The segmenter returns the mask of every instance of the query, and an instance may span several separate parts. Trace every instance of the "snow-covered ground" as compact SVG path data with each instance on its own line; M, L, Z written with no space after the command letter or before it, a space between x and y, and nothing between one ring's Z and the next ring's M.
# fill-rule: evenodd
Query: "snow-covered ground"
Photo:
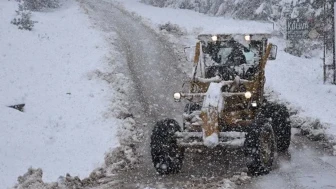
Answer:
M336 86L329 84L323 84L323 62L319 55L310 59L301 58L290 55L284 52L285 45L285 41L276 39L274 41L279 47L277 60L269 62L266 68L266 86L275 93L276 98L288 103L291 108L298 112L294 117L301 119L300 123L303 130L307 130L309 135L313 135L317 136L323 134L330 143L334 145L334 149L336 150L336 117L335 113L336 107Z
M109 54L110 47L103 37L108 33L100 33L92 28L84 12L85 8L81 10L76 2L70 1L60 9L51 12L33 13L33 19L38 21L33 31L21 31L9 22L15 15L16 1L0 1L0 8L0 67L2 71L0 75L0 130L0 187L14 186L17 176L22 175L30 166L43 168L43 181L56 181L58 177L67 173L78 175L82 178L86 176L95 168L100 166L104 160L104 153L111 148L118 146L117 130L122 121L114 118L115 114L109 112L112 107L123 110L120 106L116 107L117 101L112 97L121 95L126 83L117 82L118 88L113 87L97 78L102 78L110 83L126 76L120 73L107 74L103 72L112 72L110 62L114 55ZM322 84L322 62L318 57L311 59L300 58L289 55L284 52L285 42L280 39L272 39L279 46L278 59L267 64L267 87L270 91L274 91L274 97L290 104L293 109L298 111L298 115L305 120L313 120L317 119L324 125L324 129L320 129L316 132L324 132L330 135L330 141L336 134L336 117L332 114L336 106L335 98L336 91L334 86ZM196 36L201 33L237 33L272 32L272 24L266 23L246 21L240 21L224 18L207 16L188 10L180 10L168 8L159 8L145 5L136 0L103 0L109 2L118 2L136 16L141 16L147 25L158 31L161 26L168 23L176 24L178 32L166 32L166 36L179 35L170 39L180 45L195 45ZM7 107L19 103L26 103L25 111L21 112Z
M291 108L298 112L298 116L304 120L299 123L306 128L310 134L315 135L324 134L332 144L336 145L336 117L335 115L336 103L335 99L336 95L336 86L323 83L323 75L322 60L317 52L316 57L309 59L297 57L291 55L284 52L285 42L283 39L274 38L270 40L279 46L277 60L273 61L269 61L266 67L266 87L275 94L276 100L280 100L288 104ZM161 25L169 23L173 25L177 25L184 34L178 38L180 43L184 45L190 46L194 45L198 34L205 33L215 34L222 33L252 33L256 32L267 33L272 33L273 27L272 23L258 22L254 22L221 17L214 17L194 12L189 10L168 8L162 8L150 6L143 4L138 0L104 0L107 1L117 1L127 10L138 16L142 17L146 24L158 31ZM323 127L316 127L316 123L320 123Z
M15 16L18 5L16 1L0 1L0 129L0 188L5 188L15 185L18 176L26 172L29 167L43 168L43 181L56 181L58 177L67 173L81 178L88 175L95 168L103 164L105 152L119 145L116 135L120 121L112 116L109 112L113 97L117 92L106 82L99 79L99 70L106 72L111 68L107 62L110 57L108 44L105 42L102 34L90 27L90 22L76 1L66 1L61 8L47 12L33 13L32 19L38 21L32 31L19 30L16 26L9 23ZM24 113L6 106L25 103Z

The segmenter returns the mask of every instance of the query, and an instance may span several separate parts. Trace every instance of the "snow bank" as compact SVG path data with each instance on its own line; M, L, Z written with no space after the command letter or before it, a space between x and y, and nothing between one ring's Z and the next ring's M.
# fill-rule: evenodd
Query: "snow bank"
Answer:
M284 52L285 45L285 41L280 39L274 39L274 41L279 47L277 60L268 62L266 69L266 87L275 92L276 94L276 98L289 103L291 108L296 110L298 116L304 119L308 124L301 124L301 128L313 136L317 137L322 134L326 136L325 138L331 142L336 144L336 117L335 115L336 103L335 99L336 95L336 89L334 85L327 84L323 84L323 61L318 57L308 59L296 57L288 54Z
M23 175L18 177L18 184L20 184L16 187L14 188L21 189L56 189L58 188L58 184L57 183L45 184L42 179L43 173L44 172L40 169L35 169L29 168L28 172Z
M96 78L89 78L88 73L98 69L109 71L106 58L108 50L105 42L99 33L88 27L90 23L80 10L78 4L73 1L66 2L62 8L53 12L33 13L33 19L38 21L32 31L18 30L15 25L10 24L17 8L17 1L0 1L0 70L0 87L0 127L1 131L0 144L0 185L5 188L15 184L17 176L25 172L30 166L42 168L44 172L43 181L55 181L61 175L68 173L82 177L86 176L104 161L104 153L110 148L117 147L116 130L121 122L107 114L110 104L109 100L117 93L106 83ZM18 103L26 103L24 113L7 107Z

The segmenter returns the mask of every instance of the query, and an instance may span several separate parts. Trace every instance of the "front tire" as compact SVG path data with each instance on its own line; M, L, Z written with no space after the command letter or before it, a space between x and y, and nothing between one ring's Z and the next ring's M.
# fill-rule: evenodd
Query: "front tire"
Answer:
M279 152L283 152L287 151L290 145L291 137L291 125L289 120L290 115L288 109L283 105L271 102L266 102L264 106L263 111L262 113L264 117L270 120L269 122L272 126L274 131L277 144L277 151Z
M247 159L247 164L248 172L252 175L259 175L268 174L272 168L273 162L275 158L276 148L276 143L274 133L272 127L268 124L260 125L254 124L250 131L246 134L246 138L244 143L244 147L245 155Z
M150 143L152 159L154 166L156 170L159 174L164 175L174 173L178 173L182 166L184 155L184 149L178 146L176 138L174 135L176 132L181 131L180 127L176 121L172 119L167 119L157 122L152 132L151 139L151 143Z

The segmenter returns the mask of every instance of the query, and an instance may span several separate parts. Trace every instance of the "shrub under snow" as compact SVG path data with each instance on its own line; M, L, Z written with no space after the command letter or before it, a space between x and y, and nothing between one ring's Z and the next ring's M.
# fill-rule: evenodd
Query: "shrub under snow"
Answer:
M32 21L31 18L31 11L27 10L27 8L23 5L25 4L20 3L19 5L19 9L16 11L17 15L11 22L12 24L17 25L19 29L22 29L31 31L34 26L35 23L37 23L37 21Z
M28 10L35 11L39 11L45 9L52 8L56 8L60 7L60 3L59 0L24 0L24 5Z

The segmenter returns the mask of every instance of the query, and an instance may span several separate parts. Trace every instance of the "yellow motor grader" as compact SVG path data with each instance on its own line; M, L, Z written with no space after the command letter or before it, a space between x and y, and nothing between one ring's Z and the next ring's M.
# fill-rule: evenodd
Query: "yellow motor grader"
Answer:
M243 135L242 143L247 161L247 166L249 173L254 175L267 174L271 169L275 152L288 150L290 143L291 130L288 109L284 106L273 102L269 102L264 98L265 67L268 60L275 60L277 53L277 46L269 43L270 34L223 34L217 35L206 34L199 35L195 50L192 74L189 82L183 84L182 91L174 94L174 99L178 102L184 99L187 103L182 116L184 125L180 126L174 119L165 119L157 122L152 132L151 139L151 155L156 171L161 174L178 173L182 166L185 148L199 145L211 148L221 145L227 145L233 142L228 140Z

